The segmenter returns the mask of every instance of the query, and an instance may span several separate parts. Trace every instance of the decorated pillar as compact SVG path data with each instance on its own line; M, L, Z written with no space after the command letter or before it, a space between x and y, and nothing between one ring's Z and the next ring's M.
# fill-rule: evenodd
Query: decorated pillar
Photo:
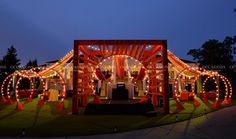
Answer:
M163 58L162 62L163 68L163 74L162 87L163 91L162 89L163 97L163 108L165 113L168 114L169 112L169 86L168 88L169 84L168 68L167 48L167 41L163 41L162 50L162 58Z
M74 43L74 50L73 65L73 90L72 105L72 114L78 114L78 77L79 71L78 73L79 66L78 68L79 64L79 58L80 54L79 50L79 46L76 40Z

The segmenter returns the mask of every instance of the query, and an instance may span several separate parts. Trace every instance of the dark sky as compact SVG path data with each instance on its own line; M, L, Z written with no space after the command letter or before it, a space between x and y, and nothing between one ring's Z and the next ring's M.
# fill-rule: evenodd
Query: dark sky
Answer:
M236 13L232 11L236 6L236 0L146 0L37 0L0 0L0 58L6 53L7 48L13 45L17 48L19 57L24 64L30 59L38 58L40 65L49 60L54 60L63 56L73 48L73 40L78 39L168 39L168 48L178 56L182 58L191 59L186 53L191 48L198 48L206 41L213 38L223 40L225 36L236 35Z

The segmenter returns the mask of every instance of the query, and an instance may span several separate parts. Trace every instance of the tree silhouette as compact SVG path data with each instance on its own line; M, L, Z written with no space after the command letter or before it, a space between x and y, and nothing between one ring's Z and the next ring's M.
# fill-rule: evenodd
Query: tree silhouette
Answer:
M37 61L37 59L33 60L29 60L27 64L25 65L25 69L30 69L34 67L37 67L38 66Z
M20 63L20 59L17 58L17 50L13 47L15 46L10 46L12 47L8 48L7 54L4 56L3 57L2 62L2 66L4 66L3 71L8 73L8 74L13 72L19 68Z
M199 64L200 62L200 65L210 70L217 70L221 72L225 72L223 71L226 70L234 63L233 58L233 47L232 47L235 42L235 37L226 37L223 42L218 42L220 41L213 39L214 40L210 40L204 43L201 48L197 49L191 49L187 54L192 56L195 61L196 59Z
M8 74L12 73L19 68L20 63L20 59L17 58L17 50L13 47L15 46L10 46L12 47L8 48L7 54L4 56L3 57L1 61L0 59L0 85L2 81Z

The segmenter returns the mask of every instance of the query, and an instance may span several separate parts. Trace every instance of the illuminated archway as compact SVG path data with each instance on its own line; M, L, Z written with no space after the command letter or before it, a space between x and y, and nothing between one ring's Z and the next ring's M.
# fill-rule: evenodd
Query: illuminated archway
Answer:
M225 76L221 75L219 75L220 77L224 82L225 88L225 93L226 91L225 96L225 98L223 102L221 103L224 104L229 104L231 102L232 94L232 86L230 82Z
M2 102L6 102L7 101L4 96L4 88L7 83L7 88L6 87L7 91L6 89L7 93L8 99L12 98L10 96L10 92L9 91L11 90L7 89L9 88L9 84L8 86L9 82L13 81L12 80L13 75L14 77L14 73L13 73L9 75L4 79L4 80L1 86L1 93L2 99L1 100Z
M66 84L64 79L62 75L56 70L54 70L53 68L49 70L51 70L51 71L56 73L58 75L60 80L61 80L63 88L63 92L61 92L61 96L62 94L61 98L62 96L61 101L61 102L65 102L64 101L66 94Z
M16 86L14 92L15 92L16 100L18 103L20 101L19 97L19 93L18 95L19 91L18 88L19 90L19 85L22 80L23 78L24 80L24 78L29 80L30 82L30 91L31 89L30 94L28 101L30 102L32 99L32 98L34 91L34 85L32 79L28 77L19 77L19 78L16 83Z
M220 92L219 86L217 82L215 77L219 77L219 80L220 78L223 82L225 87L225 91L224 102L223 100L222 104L227 104L231 102L232 92L232 88L231 84L228 80L227 78L222 75L218 74L213 74L215 75L211 75L206 78L203 83L203 91L204 99L206 99L206 95L205 86L207 81L211 78L212 78L216 86L216 96L215 101L212 106L214 107L212 108L217 108L219 106L219 102Z
M216 91L215 89L216 93L216 98L215 98L217 102L219 99L219 86L214 75L211 75L207 77L203 82L203 94L205 98L206 96L205 86L207 81L212 78L216 87Z
M32 77L38 77L42 83L43 84L43 88L42 97L41 96L40 101L43 101L44 103L44 98L46 94L45 95L46 89L45 81L43 79L50 77L50 75L45 75L47 74L43 75L39 74L40 73L34 72L36 71L34 70L41 69L40 67L37 67L30 69L28 72L29 76ZM58 77L59 75L59 78L62 83L61 99L61 102L65 102L64 101L66 94L66 84L64 79L62 75L56 70L52 68L48 68L48 69L43 70L46 71L50 71L50 73L49 74L55 73ZM32 74L34 75L30 75L29 71L30 72L34 73Z
M180 96L179 91L177 91L178 86L177 88L178 81L180 77L185 71L190 70L191 70L191 67L187 67L185 68L179 72L174 80L174 88L175 98L179 99L177 100L180 101L179 98ZM192 82L191 83L191 91L193 94L195 98L196 96L196 95L194 91L195 89L195 83L198 77L199 76L193 78L195 79L191 79L194 81Z

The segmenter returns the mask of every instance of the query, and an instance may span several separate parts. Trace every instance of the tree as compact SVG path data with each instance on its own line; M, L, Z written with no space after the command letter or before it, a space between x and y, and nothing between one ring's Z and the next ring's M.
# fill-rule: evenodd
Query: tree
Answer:
M17 58L17 50L13 47L15 46L10 46L12 47L8 48L7 54L4 56L3 57L2 62L2 66L4 66L3 71L8 73L8 74L13 72L19 68L20 63L20 59Z
M30 69L34 67L37 67L38 66L37 61L37 59L33 60L29 60L27 64L25 65L25 69Z
M7 54L4 56L3 57L1 61L0 59L0 85L1 83L6 76L11 73L12 73L19 68L20 63L20 59L17 58L17 50L13 47L15 46L10 46L12 47L8 48Z
M227 71L229 71L228 70L232 64L234 64L232 52L233 47L232 47L235 42L235 37L226 37L223 42L218 42L220 41L213 39L214 40L210 40L204 43L201 48L197 49L191 49L187 54L192 56L195 61L196 59L199 64L200 62L200 66L201 66L209 70L215 70L219 71L223 73Z

